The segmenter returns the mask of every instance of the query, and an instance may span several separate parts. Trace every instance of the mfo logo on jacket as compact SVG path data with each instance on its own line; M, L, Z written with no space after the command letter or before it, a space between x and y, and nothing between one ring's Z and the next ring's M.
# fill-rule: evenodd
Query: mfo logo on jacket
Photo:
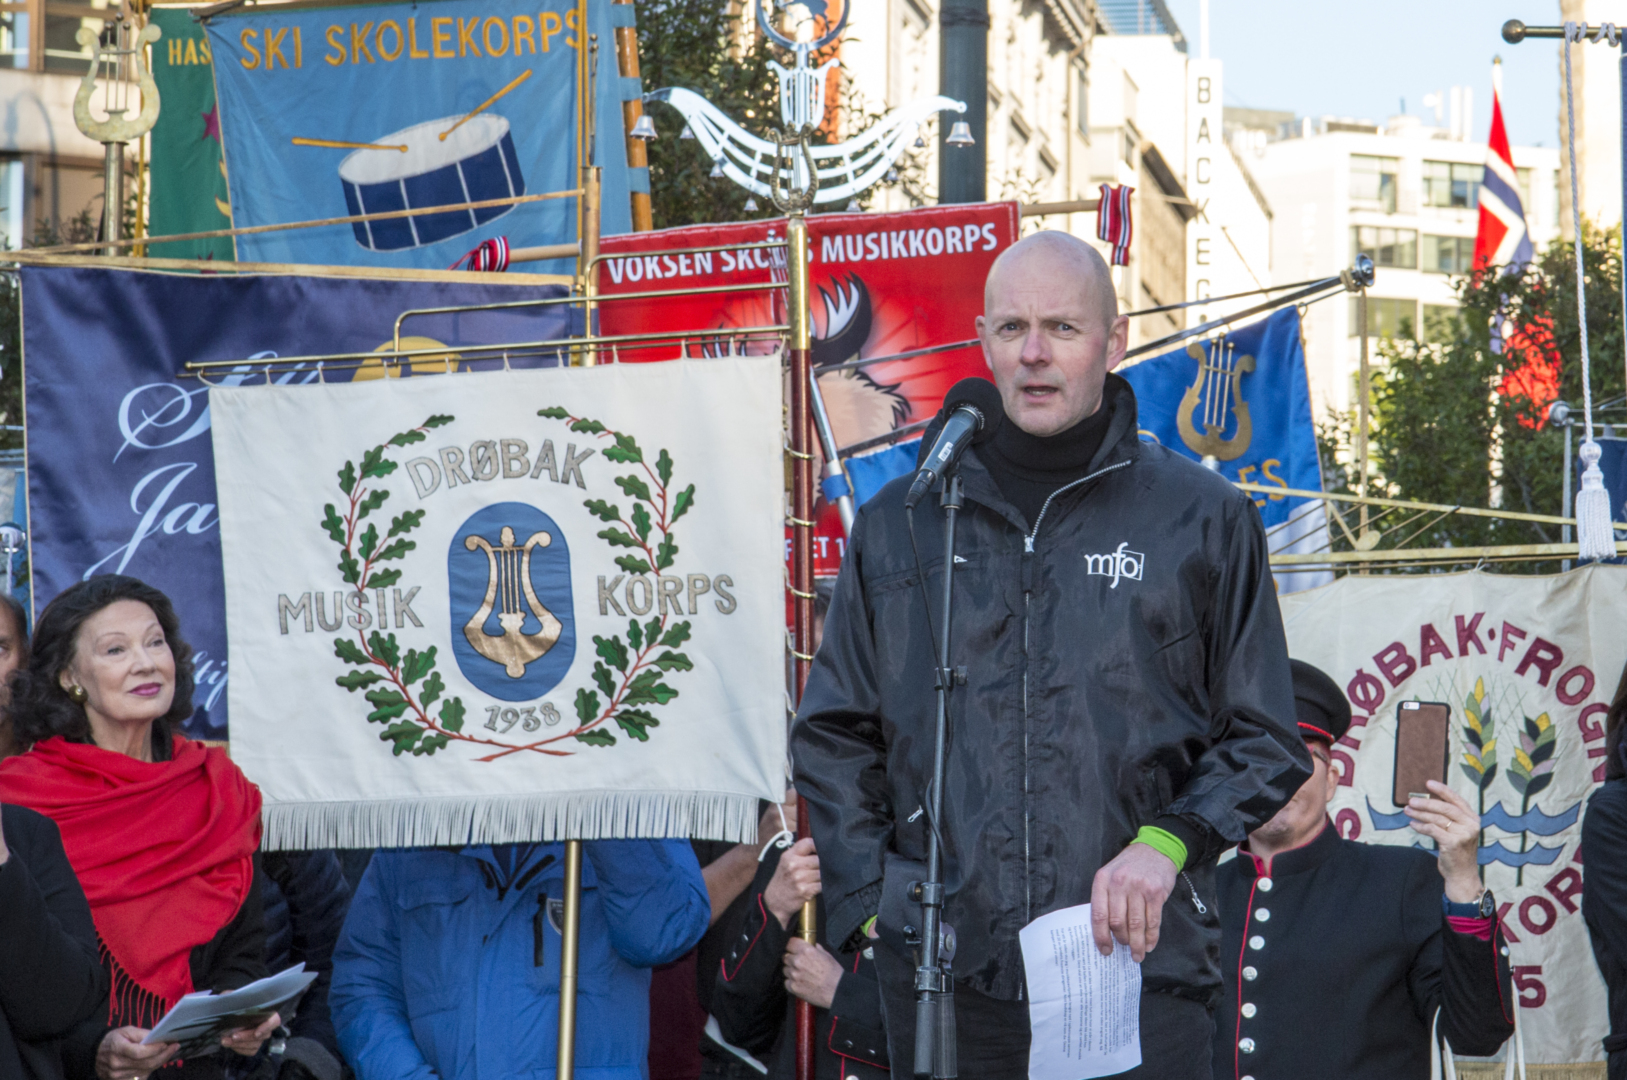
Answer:
M1110 588L1116 588L1121 578L1136 581L1142 580L1145 554L1127 550L1127 541L1121 543L1114 552L1103 554L1088 554L1084 556L1088 575L1097 576L1110 576L1113 580Z

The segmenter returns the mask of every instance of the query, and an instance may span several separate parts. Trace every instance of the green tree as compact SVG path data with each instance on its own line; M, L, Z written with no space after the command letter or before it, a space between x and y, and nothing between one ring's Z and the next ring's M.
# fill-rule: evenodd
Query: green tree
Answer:
M1409 500L1544 514L1571 514L1563 505L1563 430L1547 423L1544 406L1556 395L1580 409L1583 393L1573 245L1556 241L1521 274L1473 274L1455 282L1461 307L1440 342L1398 337L1379 342L1374 370L1369 494ZM1594 405L1616 398L1617 413L1624 390L1620 232L1584 226L1582 241ZM1402 526L1397 513L1377 526L1394 532L1382 544L1424 547L1551 543L1562 539L1558 525L1453 515L1430 524L1424 519ZM1318 430L1328 489L1356 492L1354 416L1334 414ZM1508 335L1525 334L1494 353L1491 335L1499 325Z

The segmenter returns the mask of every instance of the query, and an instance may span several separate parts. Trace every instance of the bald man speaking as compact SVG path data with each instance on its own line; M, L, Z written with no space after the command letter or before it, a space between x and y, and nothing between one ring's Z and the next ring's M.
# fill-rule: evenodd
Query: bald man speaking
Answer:
M991 270L977 333L1007 416L997 435L961 458L964 504L957 533L951 666L964 666L968 679L952 693L943 818L945 918L959 938L953 965L960 1077L1026 1078L1031 1034L1019 930L1045 913L1090 902L1096 947L1125 943L1142 967L1140 1066L1122 1075L1169 1080L1211 1078L1212 1012L1221 995L1214 871L1217 855L1271 818L1309 776L1310 759L1297 732L1290 669L1259 516L1248 497L1202 466L1139 438L1133 390L1111 371L1125 357L1127 333L1104 261L1091 247L1065 233L1038 232L1004 252ZM868 933L881 979L894 1075L909 1076L914 1055L914 939L921 912L910 886L924 880L935 709L934 666L925 597L941 588L944 513L933 496L913 512L928 592L918 582L901 477L860 508L792 737L796 784L809 803L833 945Z

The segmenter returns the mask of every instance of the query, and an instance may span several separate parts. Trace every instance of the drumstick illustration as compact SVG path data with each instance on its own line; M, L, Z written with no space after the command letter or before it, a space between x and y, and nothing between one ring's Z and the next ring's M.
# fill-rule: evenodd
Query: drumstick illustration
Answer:
M476 108L461 118L448 129L439 134L439 141L445 141L450 134L470 119L486 109L526 80L532 73L531 69L527 69L501 89Z
M404 153L408 152L408 146L404 144L379 144L295 137L290 140L295 145L328 148L393 150Z

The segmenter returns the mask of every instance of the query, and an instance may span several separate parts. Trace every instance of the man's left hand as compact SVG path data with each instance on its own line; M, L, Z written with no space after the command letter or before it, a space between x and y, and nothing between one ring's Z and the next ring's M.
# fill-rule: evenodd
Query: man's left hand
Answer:
M1444 880L1447 899L1455 903L1472 903L1479 899L1484 890L1478 869L1479 817L1465 799L1444 784L1431 780L1426 783L1433 798L1412 797L1405 810L1413 830L1436 841L1439 846L1438 868Z
M821 946L809 944L801 938L792 938L789 943L783 964L787 991L821 1009L830 1009L843 971L840 964Z
M1174 887L1178 870L1172 860L1148 845L1133 843L1096 873L1091 894L1093 936L1098 949L1105 955L1112 955L1114 939L1130 947L1134 959L1139 963L1157 944L1163 906Z

